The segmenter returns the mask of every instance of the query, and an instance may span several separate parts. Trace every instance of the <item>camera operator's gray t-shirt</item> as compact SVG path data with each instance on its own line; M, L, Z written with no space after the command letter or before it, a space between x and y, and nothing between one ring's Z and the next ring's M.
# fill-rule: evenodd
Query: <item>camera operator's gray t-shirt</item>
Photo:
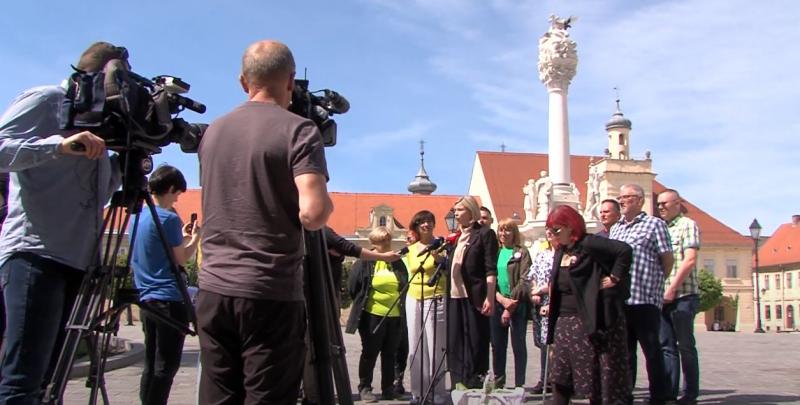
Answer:
M200 289L227 296L285 301L303 301L302 275L303 241L299 218L298 193L294 180L296 176L308 173L319 173L328 177L323 145L320 134L314 123L274 104L257 102L247 102L211 124L203 136L198 152L201 166L202 205L203 213L202 236L202 268L199 274Z

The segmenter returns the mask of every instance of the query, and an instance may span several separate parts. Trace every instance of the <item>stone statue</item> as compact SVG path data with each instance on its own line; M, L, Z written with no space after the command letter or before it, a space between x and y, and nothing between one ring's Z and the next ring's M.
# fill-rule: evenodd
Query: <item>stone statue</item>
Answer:
M570 182L570 190L573 195L575 195L578 202L577 211L581 212L582 209L580 201L581 194L579 190L574 182Z
M537 194L535 185L535 181L533 179L529 179L526 185L522 189L524 196L524 200L523 207L525 214L525 223L532 222L536 218Z
M586 209L584 212L584 218L591 220L599 220L600 194L600 176L597 166L591 166L589 172L589 177L587 181L587 192Z
M537 200L537 207L536 220L546 220L549 213L550 198L553 187L553 184L546 171L540 171L540 178L536 180L535 185Z
M539 58L538 62L539 78L548 88L566 89L576 73L577 59L576 43L570 38L567 30L577 18L573 17L562 19L551 14L550 21L551 25L549 29L539 40Z

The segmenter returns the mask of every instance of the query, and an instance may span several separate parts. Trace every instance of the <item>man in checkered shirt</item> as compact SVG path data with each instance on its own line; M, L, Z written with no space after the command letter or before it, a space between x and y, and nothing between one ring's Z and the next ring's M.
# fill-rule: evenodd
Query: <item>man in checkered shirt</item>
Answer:
M696 222L683 215L685 211L679 193L672 189L668 189L658 195L657 206L660 216L667 222L675 259L665 287L660 336L665 366L668 400L676 399L679 392L681 368L685 383L685 394L678 400L678 404L696 404L699 393L699 364L693 329L693 324L699 301L699 293L697 277L697 252L700 247L700 232Z
M637 340L645 356L649 383L649 404L663 404L666 399L666 381L664 363L659 336L664 288L664 280L671 270L673 263L672 248L666 224L663 220L646 214L642 209L645 201L643 188L635 184L627 184L621 187L619 199L622 215L622 219L610 229L610 238L626 242L633 247L633 261L630 271L630 297L627 301L625 310L628 333L629 361L631 373L631 404L633 399L632 390L636 380Z

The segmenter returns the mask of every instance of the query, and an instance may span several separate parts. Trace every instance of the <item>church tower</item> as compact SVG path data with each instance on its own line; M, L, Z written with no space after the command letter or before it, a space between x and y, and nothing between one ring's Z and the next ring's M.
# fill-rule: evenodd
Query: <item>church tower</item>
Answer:
M608 138L608 145L605 158L590 164L590 173L596 177L589 181L597 187L598 201L609 198L616 199L619 195L619 189L622 185L632 183L640 185L645 190L645 202L643 210L649 214L653 214L653 181L656 175L652 170L652 160L648 151L643 159L632 158L630 151L630 136L632 125L631 120L625 118L620 109L620 101L617 97L615 112L605 126Z
M616 99L616 111L611 118L605 125L608 136L608 154L611 159L626 160L630 159L630 133L632 126L630 120L624 117L620 109L620 100Z
M413 194L429 195L437 189L437 185L431 181L424 167L424 141L420 140L420 168L414 179L410 183L407 190Z

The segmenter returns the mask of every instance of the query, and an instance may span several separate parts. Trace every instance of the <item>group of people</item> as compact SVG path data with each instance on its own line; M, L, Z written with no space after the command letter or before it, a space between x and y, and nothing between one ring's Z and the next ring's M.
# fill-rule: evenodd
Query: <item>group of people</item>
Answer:
M700 234L695 223L683 215L680 195L671 189L658 196L660 219L643 213L644 191L636 185L625 185L617 200L603 200L599 210L605 236L587 234L583 217L572 208L559 206L547 215L547 242L534 258L522 243L516 220L503 219L493 232L491 214L469 195L453 202L458 231L444 243L434 237L436 221L431 211L417 212L410 221L408 254L404 258L390 250L392 235L382 227L369 235L374 251L348 245L324 228L333 256L359 256L346 285L355 302L345 330L361 334L362 350L358 372L361 399L376 400L371 379L377 358L381 357L381 396L396 398L408 363L412 403L448 403L444 375L449 371L452 389L479 388L492 365L496 386L510 385L505 374L509 334L514 358L514 387L525 385L527 322L534 318L534 344L543 348L540 362L549 366L549 378L533 388L553 391L556 403L568 403L573 394L586 395L592 403L631 403L638 341L646 357L651 404L677 399L681 369L686 385L682 404L697 401L699 373L691 323L699 301L695 266ZM239 82L248 100L212 123L202 137L198 153L201 168L203 223L182 224L172 208L187 184L176 167L160 166L148 180L157 219L145 210L137 228L132 264L140 299L149 309L187 323L171 263L183 263L200 247L203 253L196 307L200 349L199 403L294 404L304 377L307 335L303 282L304 230L322 230L334 207L327 192L328 172L320 133L314 123L287 110L294 90L295 62L287 45L267 39L248 46L242 58ZM107 152L104 139L89 131L62 130L61 106L69 95L63 86L45 86L24 91L0 118L0 171L9 173L8 213L0 235L0 271L6 318L0 374L0 403L38 404L55 365L68 317L87 268L99 264L97 248L104 206L121 181L119 162ZM184 334L151 319L145 311L143 322L147 349L140 394L143 404L165 404L179 363ZM127 49L98 41L83 53L75 67L82 72L100 72L113 60L129 68ZM162 225L170 251L164 251L156 224Z
M531 254L522 244L516 220L500 220L496 233L490 229L492 214L470 197L460 198L453 207L459 228L451 246L431 251L435 218L428 210L415 214L408 228L413 240L407 257L394 263L356 261L348 288L355 302L347 331L359 330L362 340L362 355L359 367L359 391L363 400L375 401L370 381L379 350L382 363L382 398L393 398L391 383L397 380L396 353L401 343L392 332L408 330L412 404L429 397L436 403L447 403L443 371L449 371L453 390L481 387L488 372L490 350L495 387L521 387L526 383L527 321L533 319L533 342L540 350L541 376L533 392L552 391L555 404L568 404L574 395L586 397L595 404L632 404L638 342L645 354L649 384L649 403L695 404L699 395L699 369L692 325L699 298L696 269L699 230L695 222L687 217L678 192L669 188L658 195L658 217L643 212L645 197L642 187L630 183L621 188L618 200L604 200L599 208L603 230L589 235L582 215L569 206L559 206L549 213L546 223L546 241ZM378 251L386 251L389 235L381 226L369 238ZM506 381L506 363L509 334L514 358L515 379ZM392 313L373 310L380 301L384 307L402 307ZM369 279L365 274L376 275L380 267L386 276ZM682 397L679 393L681 370L685 387ZM434 279L441 270L446 279Z

